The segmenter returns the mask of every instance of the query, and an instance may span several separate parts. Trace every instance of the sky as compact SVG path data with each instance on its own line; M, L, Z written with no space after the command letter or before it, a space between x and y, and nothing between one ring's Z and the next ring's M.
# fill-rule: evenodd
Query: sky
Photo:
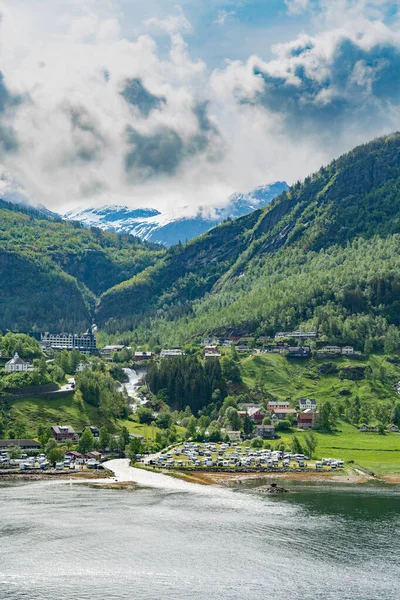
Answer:
M400 107L400 0L207 0L109 0L0 0L0 196L23 195L60 213L73 209L113 204L169 210L186 205L193 214L200 207L221 207L233 192L246 192L257 186L279 180L294 183L355 146L399 129Z

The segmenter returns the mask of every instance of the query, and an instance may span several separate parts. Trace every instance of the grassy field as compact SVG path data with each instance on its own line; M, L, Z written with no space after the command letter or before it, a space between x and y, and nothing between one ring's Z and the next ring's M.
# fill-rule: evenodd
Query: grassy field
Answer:
M400 367L389 363L384 356L373 355L365 362L361 362L342 357L334 359L290 360L280 355L270 354L250 356L241 362L241 368L243 381L250 389L254 388L257 382L261 382L265 390L281 400L290 398L294 401L308 397L318 401L333 400L338 398L341 389L348 388L353 395L357 395L361 398L379 400L400 400L400 396L394 391L393 387L400 379ZM324 375L320 373L321 365L330 361L339 368L350 366L368 365L372 371L371 377L359 381L355 381L339 378L338 374Z
M80 411L73 395L63 398L59 398L52 400L48 400L35 398L31 399L28 398L12 401L10 405L16 417L23 420L27 423L28 429L27 436L36 436L37 429L40 424L47 426L65 424L71 425L75 430L80 431L84 425L91 424L97 425L99 420L98 412L95 407L84 403L84 411Z
M141 424L131 419L127 419L125 420L120 420L119 423L122 426L126 426L129 432L135 434L144 436L146 440L154 442L157 432L162 432L162 430L155 426ZM176 426L177 435L183 439L186 431L183 427Z
M337 458L346 461L352 460L357 464L373 471L379 475L391 473L400 473L400 433L388 433L383 436L376 433L364 433L349 424L341 422L338 427L339 431L333 434L314 432L318 439L318 446L316 452L317 458L328 457ZM292 435L289 434L281 434L281 439L290 446ZM296 432L300 442L305 434L304 432Z

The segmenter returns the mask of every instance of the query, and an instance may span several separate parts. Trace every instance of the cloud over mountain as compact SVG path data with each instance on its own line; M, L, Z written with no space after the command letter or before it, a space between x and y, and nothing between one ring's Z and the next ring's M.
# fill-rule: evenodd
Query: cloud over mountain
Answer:
M400 37L397 26L397 8L388 20L388 3L381 0L337 1L334 7L340 8L341 20L336 19L332 1L282 0L282 9L293 15L311 11L313 32L297 35L293 40L275 45L270 60L254 55L245 60L229 61L218 69L211 69L191 52L191 37L195 31L182 9L171 6L169 16L155 10L153 18L140 22L130 37L122 33L121 0L91 0L71 1L35 0L34 8L29 0L1 0L0 37L0 163L20 182L29 196L60 212L78 205L101 205L109 202L166 209L191 203L194 215L198 206L220 206L232 192L282 178L293 182L353 145L397 127L400 101ZM220 2L213 2L213 19L226 10ZM266 38L265 56L271 51Z

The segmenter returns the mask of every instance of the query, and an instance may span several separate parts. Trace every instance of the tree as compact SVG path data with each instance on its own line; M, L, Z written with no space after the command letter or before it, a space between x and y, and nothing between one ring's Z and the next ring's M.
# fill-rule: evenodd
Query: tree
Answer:
M291 429L291 424L289 420L281 420L276 424L275 429L277 431L290 431Z
M227 408L225 415L225 423L229 425L231 429L235 431L239 431L241 427L241 420L237 409L231 406Z
M142 442L140 438L134 438L130 441L128 451L128 455L130 459L134 460L136 459L136 455L141 454L143 449Z
M15 434L15 439L23 439L26 435L27 429L27 425L25 421L21 419L19 419L14 422L13 426L14 436Z
M252 448L256 448L259 449L263 448L263 443L264 445L263 439L260 437L255 437L251 442L251 444Z
M18 446L13 445L8 447L8 453L11 459L19 459L22 453L21 448Z
M336 416L334 408L330 402L326 401L320 408L318 418L316 424L316 428L322 431L330 432L334 427Z
M237 363L232 359L227 356L223 356L220 362L221 364L222 373L226 380L235 383L241 383L241 378L240 369Z
M53 447L47 454L47 457L50 463L54 465L55 463L60 462L64 459L64 452L61 448L57 447Z
M47 442L45 446L45 454L48 455L48 454L52 449L57 447L58 446L56 441L54 438L50 438Z
M170 412L164 411L165 412L160 412L157 418L156 422L158 427L162 429L168 429L171 427L172 423L173 420L172 415Z
M308 431L305 435L303 439L304 439L304 445L307 455L309 455L311 459L312 458L318 445L318 441L317 437L313 431Z
M186 435L187 439L190 439L195 437L197 429L197 422L194 416L191 416L188 423L187 428Z
M263 419L262 424L265 425L271 425L271 418L269 416L265 416Z
M385 338L384 346L384 350L385 354L395 354L399 351L400 347L400 332L398 328L391 324L388 328Z
M243 430L244 434L248 435L252 433L254 429L254 424L247 412L246 413L243 418Z
M148 408L142 407L138 409L137 413L136 413L138 417L141 424L150 424L153 420L154 419L153 410L152 410Z
M228 408L232 407L236 409L238 408L237 403L234 397L232 396L227 396L224 400L221 408L220 411L221 416L224 416Z
M99 443L100 447L103 451L109 446L110 440L110 435L108 431L106 426L102 426L100 430L99 435Z
M79 440L78 445L78 450L83 454L85 454L89 452L93 449L93 435L90 429L87 426L83 432Z
M292 438L291 449L292 453L295 454L303 454L303 449L301 444L297 436L295 434Z
M393 424L398 425L396 426L400 427L400 403L396 403L394 407L393 412L392 418Z

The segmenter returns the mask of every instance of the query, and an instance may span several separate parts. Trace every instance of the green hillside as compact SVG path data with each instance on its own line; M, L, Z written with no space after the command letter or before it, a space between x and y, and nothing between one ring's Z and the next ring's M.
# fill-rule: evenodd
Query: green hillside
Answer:
M134 327L137 340L157 340L163 343L179 343L205 333L224 333L270 335L277 331L306 327L316 328L331 341L351 343L361 350L367 345L369 349L382 350L387 337L393 342L389 351L398 351L400 338L397 328L400 324L400 134L394 134L357 148L292 188L263 209L236 221L226 223L185 246L173 248L162 261L131 280L106 292L99 301L98 320L110 334Z
M0 201L0 271L2 292L0 296L0 329L23 330L41 329L78 331L84 329L90 322L93 314L97 296L112 286L131 277L155 262L164 252L159 246L142 242L131 236L120 236L94 229L86 229L76 223L69 223L47 217L37 211Z
M318 402L330 401L334 404L340 403L344 407L349 403L349 399L359 397L361 401L366 403L378 401L393 403L400 400L400 396L395 392L394 387L400 379L400 365L392 364L385 356L371 355L368 360L360 362L344 357L332 359L313 359L309 360L293 359L288 359L280 355L271 354L254 355L241 361L241 370L243 382L251 390L261 385L265 394L281 401L290 398L294 406L302 398L314 399ZM359 380L351 380L346 377L346 367L365 368L365 376ZM346 388L346 396L340 393Z

